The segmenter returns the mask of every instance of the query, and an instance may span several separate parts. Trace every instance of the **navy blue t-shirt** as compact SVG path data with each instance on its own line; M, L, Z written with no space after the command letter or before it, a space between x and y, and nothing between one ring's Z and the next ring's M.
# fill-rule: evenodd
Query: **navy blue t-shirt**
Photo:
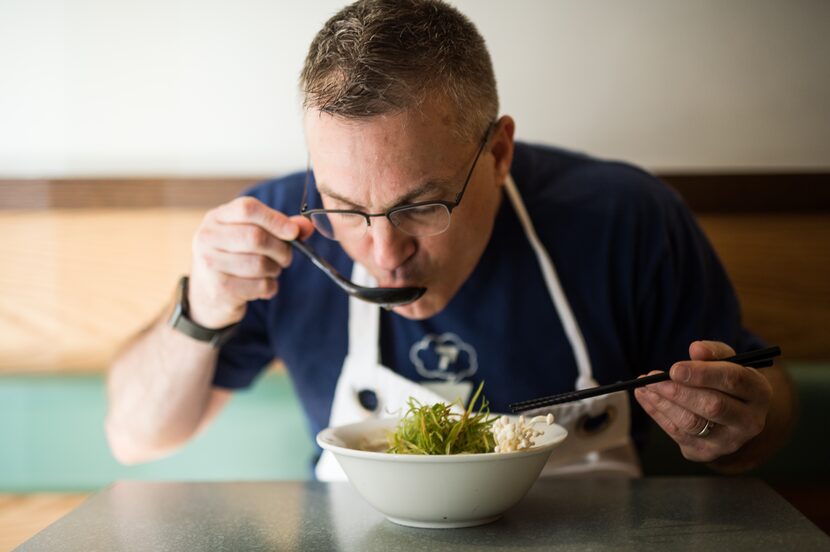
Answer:
M603 385L655 370L666 370L677 360L687 359L689 343L698 339L721 340L740 352L763 344L741 325L739 305L730 282L707 239L678 195L658 179L630 165L600 160L555 148L517 143L511 172L538 234L552 260L586 343L595 379ZM477 384L483 380L492 412L507 412L510 402L572 390L578 373L574 356L542 277L540 267L509 199L503 198L491 239L475 270L441 313L417 322L383 310L381 317L381 359L384 365L414 381L441 381L454 377ZM248 387L274 357L283 359L307 415L312 434L327 426L336 383L347 351L348 297L302 255L294 255L294 263L280 276L278 296L250 303L237 334L221 350L214 379L215 386L233 389ZM247 193L289 215L299 212L304 175L297 174L263 183ZM338 244L316 234L309 239L312 246L344 275L350 275L353 263ZM645 427L645 414L635 405L632 430L638 442Z

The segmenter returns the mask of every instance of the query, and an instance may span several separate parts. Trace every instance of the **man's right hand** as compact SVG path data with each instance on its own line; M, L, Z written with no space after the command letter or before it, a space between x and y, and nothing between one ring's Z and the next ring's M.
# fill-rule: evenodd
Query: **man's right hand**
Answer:
M247 302L258 299L269 299L278 292L277 278L283 269L291 265L292 247L285 240L304 239L313 232L313 225L302 216L289 217L269 207L253 197L241 197L207 212L194 237L192 244L193 257L189 285L189 298L190 316L194 322L209 328L218 328L232 324L242 319L245 313Z

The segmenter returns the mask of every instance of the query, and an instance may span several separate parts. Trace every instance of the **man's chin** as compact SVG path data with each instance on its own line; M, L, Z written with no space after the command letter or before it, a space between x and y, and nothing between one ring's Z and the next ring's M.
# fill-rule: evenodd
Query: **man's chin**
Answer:
M447 302L442 300L438 297L433 296L428 290L421 298L412 303L396 307L392 309L393 312L408 319L417 320L421 320L429 318L437 314L446 306Z

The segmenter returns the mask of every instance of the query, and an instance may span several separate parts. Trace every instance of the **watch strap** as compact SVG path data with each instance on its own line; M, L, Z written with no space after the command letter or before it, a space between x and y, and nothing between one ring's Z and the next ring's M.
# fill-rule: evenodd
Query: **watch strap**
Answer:
M237 327L238 323L215 329L204 327L193 321L190 317L188 294L189 277L185 275L180 278L177 288L176 304L167 325L196 340L209 343L216 348L221 347L233 334Z

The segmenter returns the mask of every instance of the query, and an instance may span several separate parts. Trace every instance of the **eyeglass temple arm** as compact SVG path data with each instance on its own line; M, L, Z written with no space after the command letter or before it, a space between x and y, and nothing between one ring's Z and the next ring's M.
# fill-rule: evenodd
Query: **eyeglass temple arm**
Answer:
M308 199L308 188L309 180L311 172L310 163L310 153L307 157L307 168L304 183L303 194L302 196L300 214L304 213L308 208L307 197Z
M458 204L464 193L479 159L490 137L492 131L498 123L496 121L492 121L488 126L482 139L477 153L468 173L462 188L456 196L454 203Z

